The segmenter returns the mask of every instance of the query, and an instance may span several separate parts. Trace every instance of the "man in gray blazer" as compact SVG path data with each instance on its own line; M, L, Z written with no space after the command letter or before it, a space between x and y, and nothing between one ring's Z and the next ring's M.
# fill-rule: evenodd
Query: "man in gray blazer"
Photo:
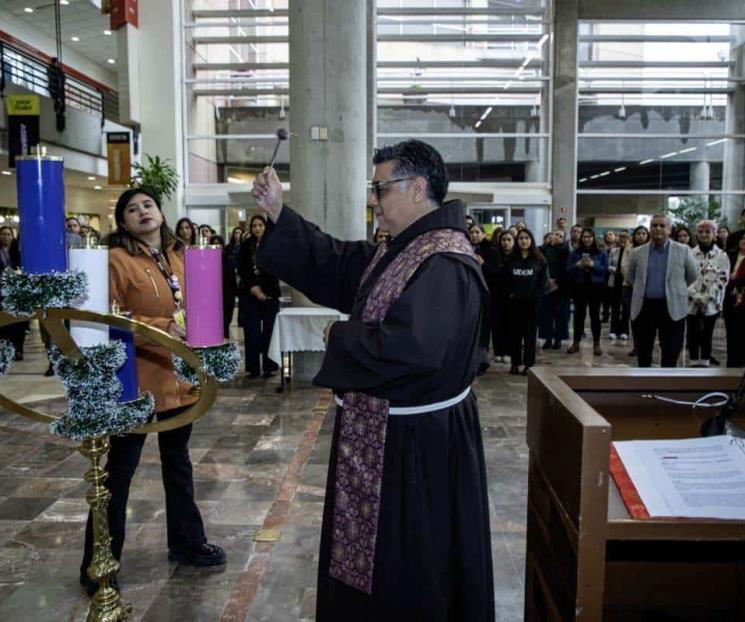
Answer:
M656 334L659 332L662 367L675 367L684 343L685 321L688 309L688 286L695 281L698 275L698 267L689 246L670 240L671 222L666 215L654 215L650 225L651 241L633 250L629 262L628 281L634 286L631 304L631 315L637 347L638 367L650 367Z

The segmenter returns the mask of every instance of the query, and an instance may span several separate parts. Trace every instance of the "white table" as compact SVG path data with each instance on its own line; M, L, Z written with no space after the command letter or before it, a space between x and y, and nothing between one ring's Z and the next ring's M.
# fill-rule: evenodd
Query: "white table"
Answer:
M288 307L280 310L276 319L268 350L269 358L280 363L281 372L280 385L280 390L284 388L285 380L283 357L286 353L291 356L295 352L323 352L326 348L323 340L324 330L330 321L344 321L348 319L347 315L335 310L323 307Z

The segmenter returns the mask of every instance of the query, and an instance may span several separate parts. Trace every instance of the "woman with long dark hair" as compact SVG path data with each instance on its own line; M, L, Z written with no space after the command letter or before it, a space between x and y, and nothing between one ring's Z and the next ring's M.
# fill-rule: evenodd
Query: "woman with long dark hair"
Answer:
M175 232L178 240L184 247L192 246L196 245L196 233L189 218L182 218L177 221Z
M109 247L109 298L136 320L167 332L179 340L186 336L177 316L185 303L183 245L167 225L157 197L145 189L129 189L120 196L115 209L116 230L106 240ZM165 490L169 560L201 566L216 566L226 563L225 553L220 547L208 544L201 515L195 501L193 477L188 445L192 426L188 425L158 434L163 483ZM160 422L183 412L197 400L193 386L178 379L174 370L171 354L165 347L144 341L136 346L137 376L140 390L152 393L155 398L155 415ZM111 494L108 507L109 528L112 536L112 554L119 561L124 541L127 504L130 485L139 461L146 434L125 434L111 437L106 470L108 474L105 484ZM86 573L93 554L92 522L89 514L80 580L90 594L97 589Z
M593 338L593 353L600 356L602 352L600 345L601 329L600 312L608 269L608 254L598 248L594 231L589 228L583 228L580 239L579 246L570 253L567 263L567 273L573 284L574 314L574 326L573 345L566 351L571 354L579 351L588 306Z
M537 248L532 232L525 227L517 234L517 248L505 262L502 267L507 295L507 325L512 337L511 374L527 374L528 369L535 364L535 358L537 331L537 310L539 299L547 293L549 278L546 259ZM520 364L525 366L519 371Z
M690 247L693 247L694 244L693 237L688 227L684 225L680 225L676 227L675 234L675 241Z
M268 358L268 349L275 320L279 310L280 287L278 279L260 269L255 260L256 253L266 230L266 219L260 215L256 215L251 218L249 226L249 236L242 244L239 258L238 273L240 278L239 301L244 331L246 357L246 372L250 378L257 378L263 372L263 377L268 377L279 368L278 363Z
M511 344L507 324L506 286L503 265L513 253L515 248L515 238L510 230L503 230L498 238L497 259L497 266L490 284L490 315L492 343L494 358L496 362L506 363L511 352Z
M622 303L624 307L623 312L626 317L630 317L630 309L633 290L633 285L628 280L628 272L631 256L634 249L649 242L649 231L646 226L640 225L633 230L631 238L631 252L625 253L621 261L621 271L623 278ZM636 340L634 335L633 322L630 325L633 347L628 356L633 357L637 357L637 351Z

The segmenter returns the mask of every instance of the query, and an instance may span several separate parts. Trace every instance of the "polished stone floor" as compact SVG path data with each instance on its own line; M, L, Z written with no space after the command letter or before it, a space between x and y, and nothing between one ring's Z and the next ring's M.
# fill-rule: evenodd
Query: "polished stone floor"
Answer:
M148 438L131 491L120 584L126 601L134 605L133 620L152 622L222 621L226 622L311 620L314 612L317 551L332 421L328 392L298 382L282 395L276 393L277 380L238 380L221 389L213 411L195 425L191 442L197 497L210 539L227 549L229 564L217 573L168 562L166 556L165 511L156 438ZM87 463L71 442L50 435L45 426L2 411L0 415L0 621L11 622L84 620L88 602L77 581L87 509L83 476ZM507 365L495 365L475 383L482 421L489 483L497 620L522 621L527 451L525 442L526 378L507 374ZM3 394L51 413L63 405L58 380L41 376L47 364L35 333L29 337L26 360L16 364L0 385ZM629 366L628 344L605 345L604 355L593 358L589 343L574 357L559 351L539 354L539 366ZM273 542L255 541L271 530L279 529L279 539ZM718 326L716 355L721 358L722 328Z

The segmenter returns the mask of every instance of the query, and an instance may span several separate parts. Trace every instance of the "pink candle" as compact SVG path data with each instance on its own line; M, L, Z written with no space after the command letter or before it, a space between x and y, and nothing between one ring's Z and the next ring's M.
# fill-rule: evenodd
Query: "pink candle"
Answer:
M194 347L204 347L220 345L224 342L223 327L222 274L222 250L220 246L189 247L185 252L185 302L187 343Z

